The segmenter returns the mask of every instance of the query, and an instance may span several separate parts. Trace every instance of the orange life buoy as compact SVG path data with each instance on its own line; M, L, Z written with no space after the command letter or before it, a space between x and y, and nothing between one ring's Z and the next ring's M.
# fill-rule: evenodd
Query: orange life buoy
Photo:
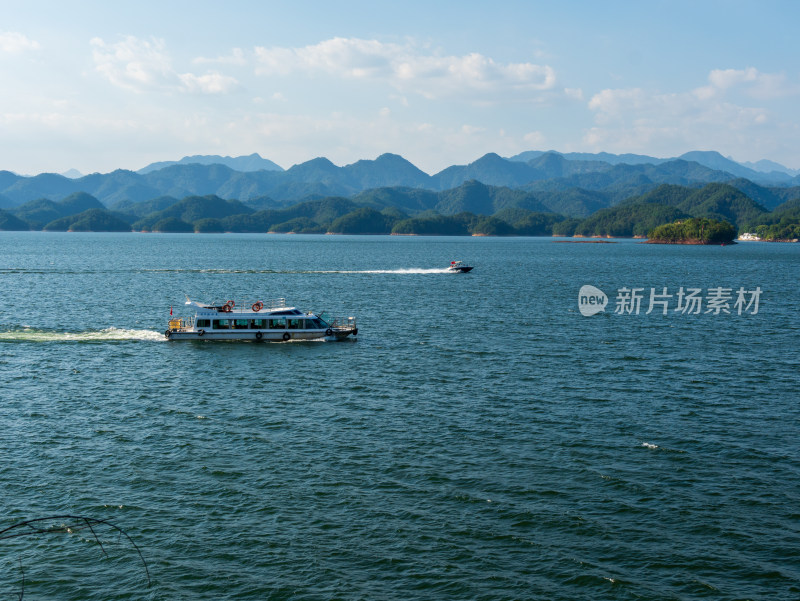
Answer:
M255 312L259 312L263 307L263 303L260 301L258 301L252 305L252 310Z
M231 307L231 308L235 307L235 302L232 300L228 300L226 304L227 305Z

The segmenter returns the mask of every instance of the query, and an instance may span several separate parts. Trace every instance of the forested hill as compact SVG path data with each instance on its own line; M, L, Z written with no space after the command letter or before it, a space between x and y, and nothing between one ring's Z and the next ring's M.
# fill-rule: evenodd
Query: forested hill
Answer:
M584 220L566 222L558 226L555 233L562 235L627 237L636 236L644 237L652 228L684 218L703 218L725 221L736 227L761 222L770 212L737 189L730 185L711 183L699 189L682 186L664 185L640 196L628 199L616 206L600 210Z
M436 192L411 188L378 188L350 198L336 196L310 200L276 208L265 208L265 199L244 202L224 199L216 195L188 196L179 200L166 196L138 203L123 200L108 210L96 198L84 193L77 193L59 202L43 199L26 203L15 209L0 210L0 230L193 232L204 233L243 232L439 235L609 236L614 237L644 236L658 226L689 218L713 219L727 222L740 231L761 231L765 237L793 239L800 223L800 195L770 211L731 185L712 183L701 188L664 185L612 207L603 208L584 218L569 217L551 209L547 199L532 193L468 181L457 188Z
M426 234L642 236L659 225L687 218L722 219L740 230L757 228L767 237L793 238L798 212L794 204L800 197L800 175L771 162L778 170L765 174L710 152L694 152L669 160L636 155L584 154L563 155L555 152L533 152L506 159L492 152L467 165L454 165L430 176L399 155L386 154L340 167L321 157L285 169L255 154L247 157L197 156L150 165L136 172L123 170L74 178L48 173L28 178L0 170L0 230L204 232L308 232Z
M793 198L791 190L800 186L800 176L789 171L765 173L752 170L714 153L689 153L681 158L667 160L638 158L632 163L613 159L607 154L572 156L547 151L523 160L522 155L508 160L492 152L467 165L453 165L433 175L427 174L399 155L384 154L373 160L362 160L340 167L321 157L284 169L261 157L228 157L200 156L153 164L139 171L118 170L105 174L97 173L76 178L48 173L27 177L0 170L0 208L13 209L27 202L44 198L58 202L79 191L91 195L107 208L123 203L132 204L159 198L215 195L226 200L245 202L260 200L262 208L282 208L303 200L334 196L353 197L370 190L382 188L407 188L437 192L455 189L469 181L531 193L549 209L575 217L585 217L600 208L613 206L626 199L643 194L662 184L701 187L712 182L729 183L769 209Z

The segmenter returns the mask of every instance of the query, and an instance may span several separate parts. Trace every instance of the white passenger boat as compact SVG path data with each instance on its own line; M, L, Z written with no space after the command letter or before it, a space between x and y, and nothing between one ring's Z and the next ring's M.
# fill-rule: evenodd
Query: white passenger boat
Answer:
M310 340L316 339L339 340L358 334L355 317L330 318L324 313L318 315L287 306L284 298L262 301L229 301L203 304L187 298L186 306L194 309L194 315L188 318L170 318L165 337L172 340L236 340L269 341Z

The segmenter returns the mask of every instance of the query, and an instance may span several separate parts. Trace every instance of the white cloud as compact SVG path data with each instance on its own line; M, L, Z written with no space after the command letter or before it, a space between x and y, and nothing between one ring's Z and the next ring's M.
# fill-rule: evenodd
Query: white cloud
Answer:
M545 142L546 138L541 132L537 131L527 133L522 137L525 143L528 147L533 148L540 146Z
M474 126L467 124L465 124L460 127L462 133L470 136L476 134L484 132L486 128Z
M709 75L709 86L678 93L653 92L639 88L602 90L589 100L588 107L595 114L595 125L585 133L583 142L594 150L633 152L639 151L652 153L660 149L664 156L679 154L686 150L711 148L744 156L750 155L754 144L763 139L782 139L781 127L767 104L763 106L747 106L731 96L735 88L745 86L750 97L765 100L776 97L778 89L788 94L788 87L781 79L763 74L754 69L739 70L714 70Z
M703 100L715 97L722 97L731 92L740 90L749 97L765 100L778 98L800 94L800 87L796 84L789 84L785 75L781 73L763 73L752 67L740 70L732 69L717 69L710 72L708 78L709 85L697 88L693 92L696 97Z
M127 36L124 40L115 44L106 44L101 38L93 38L90 43L93 47L93 57L97 70L116 86L136 91L142 91L168 88L175 86L175 75L169 58L165 53L165 43L159 39L141 40L133 36Z
M556 82L555 72L549 66L530 63L499 63L476 52L462 56L443 56L420 49L412 43L400 44L353 38L335 38L299 48L275 48L255 47L256 72L261 75L287 75L299 72L310 74L319 73L346 79L367 79L385 82L399 90L417 93L429 98L447 97L462 94L478 94L500 97L510 94L529 95L553 89Z
M589 109L595 111L601 119L622 115L627 110L640 108L645 100L645 94L642 89L635 88L630 89L609 89L603 90L591 98L588 104Z
M215 58L197 57L192 62L196 64L210 64L233 65L241 66L246 65L248 61L243 50L240 48L233 48L230 54L226 56L220 56Z
M214 72L199 76L190 73L182 74L178 76L186 91L207 94L216 94L225 93L237 85L237 79Z
M580 101L584 100L584 96L582 88L564 88L564 94L569 98Z
M95 115L77 114L73 112L61 111L51 111L45 112L31 111L23 113L8 113L0 114L0 123L6 126L19 128L18 132L41 131L57 132L67 135L79 135L88 129L107 130L111 127L118 129L131 125L129 122Z
M255 47L255 53L258 64L257 73L265 75L285 75L298 71L320 71L343 77L361 78L363 77L388 76L391 72L392 57L400 53L403 47L395 44L385 44L372 40L334 38L317 44L298 48L273 48Z
M41 47L38 42L29 38L23 34L18 32L2 32L0 35L0 52L11 54L19 54L28 50L37 50Z
M132 36L126 36L121 42L110 44L99 38L92 39L93 55L97 71L107 78L113 85L136 92L179 92L209 94L227 93L239 85L235 78L214 72L198 75L191 73L179 73L173 68L171 58L167 53L164 41L156 38L145 40Z
M744 70L727 69L723 70L719 69L711 71L708 78L712 85L723 90L728 88L738 83L755 81L758 77L758 71L752 67Z
M595 94L590 100L587 107L595 113L595 120L598 125L619 124L642 128L659 123L670 123L677 127L688 128L712 124L716 127L745 127L766 122L770 112L767 108L740 106L732 102L725 101L716 94L708 95L703 94L697 95L696 90L686 93L665 93L651 92L638 88L630 89L607 89Z

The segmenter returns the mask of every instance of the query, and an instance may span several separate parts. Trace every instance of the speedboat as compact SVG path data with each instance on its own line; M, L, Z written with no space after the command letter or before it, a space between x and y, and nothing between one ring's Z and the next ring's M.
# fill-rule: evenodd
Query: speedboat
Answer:
M205 304L190 300L187 296L186 306L194 310L194 315L187 318L170 317L165 337L171 340L230 340L279 341L324 339L329 340L341 340L358 334L355 317L330 317L325 313L318 314L303 311L287 305L284 298L262 301L228 301Z
M452 272L457 272L466 273L472 270L474 266L470 266L460 261L451 261L450 266L449 264L448 270Z

